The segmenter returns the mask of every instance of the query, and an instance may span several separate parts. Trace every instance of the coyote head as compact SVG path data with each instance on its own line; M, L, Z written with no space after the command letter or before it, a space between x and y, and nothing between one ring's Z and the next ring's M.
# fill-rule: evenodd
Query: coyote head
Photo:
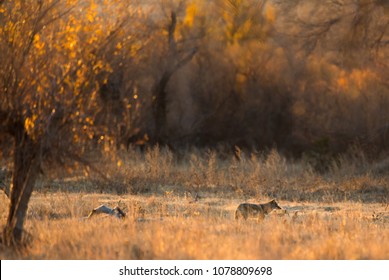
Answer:
M272 209L282 209L277 203L274 199L268 203L270 204Z

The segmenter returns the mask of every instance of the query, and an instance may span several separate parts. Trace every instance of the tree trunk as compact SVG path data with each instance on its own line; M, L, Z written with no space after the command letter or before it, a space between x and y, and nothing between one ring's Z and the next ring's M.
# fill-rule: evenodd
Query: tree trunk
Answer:
M167 30L168 32L168 50L167 57L168 65L161 77L156 83L154 87L154 98L152 106L153 106L154 130L154 141L160 144L166 144L169 140L169 136L167 133L167 118L168 110L167 112L168 99L167 86L173 74L192 60L198 49L194 48L188 52L183 51L177 51L177 44L175 36L175 32L177 23L177 17L176 12L172 11L169 25ZM185 55L179 54L180 52L184 52Z
M166 141L166 135L167 113L167 95L166 88L172 73L165 72L155 87L155 98L153 102L153 110L155 130L154 135L156 142L162 144Z
M20 124L15 130L14 165L14 170L12 180L12 186L9 210L7 222L3 234L3 240L5 245L12 246L17 246L21 244L22 240L23 227L28 206L29 201L34 187L38 172L38 162L37 153L38 151L36 142L34 142L24 129L23 125Z

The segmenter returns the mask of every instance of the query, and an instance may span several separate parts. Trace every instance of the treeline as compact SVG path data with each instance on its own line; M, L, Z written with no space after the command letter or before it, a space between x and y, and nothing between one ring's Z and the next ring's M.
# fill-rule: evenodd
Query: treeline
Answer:
M207 146L214 147L221 144L259 150L275 147L290 155L300 156L304 153L331 154L343 152L355 144L373 154L387 149L389 92L388 87L388 6L381 1L281 1L216 0L212 1L184 1L154 2L149 6L142 8L141 17L132 20L124 30L137 38L138 52L131 56L132 43L122 51L122 57L116 65L111 63L112 71L108 78L112 91L99 91L106 96L103 108L113 113L118 128L115 140L125 146L131 143L163 143L175 148L188 145ZM139 28L128 29L135 22L143 22ZM109 102L117 102L111 110ZM117 91L117 100L113 101L114 96ZM123 39L119 35L115 40Z
M190 145L215 147L220 144L258 150L275 147L291 155L300 155L305 152L339 153L356 144L373 152L387 150L389 93L388 84L388 4L384 1L370 0L318 1L223 0L203 1L133 1L129 4L118 1L53 1L2 1L0 13L1 29L1 113L6 117L12 108L29 134L42 135L53 110L67 116L59 123L70 124L66 130L74 145L92 139L96 145L123 147L157 143L166 144L173 148ZM66 147L69 141L61 140Z

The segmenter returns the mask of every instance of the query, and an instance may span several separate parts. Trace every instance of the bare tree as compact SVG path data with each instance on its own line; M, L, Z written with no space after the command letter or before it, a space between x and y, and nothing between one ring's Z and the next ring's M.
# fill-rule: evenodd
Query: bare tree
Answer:
M189 50L179 49L175 35L177 24L177 14L175 11L171 11L169 23L167 27L167 53L165 54L167 58L167 65L154 85L153 90L153 115L155 128L154 137L156 142L165 143L167 139L166 131L167 121L167 115L168 97L167 86L172 76L182 67L189 63L197 52L196 46Z

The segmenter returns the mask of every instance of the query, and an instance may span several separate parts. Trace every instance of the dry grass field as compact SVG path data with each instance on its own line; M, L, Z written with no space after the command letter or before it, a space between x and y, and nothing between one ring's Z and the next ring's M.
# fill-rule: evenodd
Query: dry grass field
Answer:
M339 158L324 175L315 172L307 161L294 162L287 160L274 150L266 154L235 157L222 157L214 152L191 151L178 158L168 151L155 148L143 154L132 150L127 156L101 157L99 165L110 180L104 180L91 173L68 176L57 174L39 181L30 203L25 227L28 233L29 245L18 252L4 248L0 250L0 259L234 259L389 259L389 192L388 177L389 165L382 161L375 164L367 162L362 155L355 153ZM261 224L252 218L246 221L234 221L234 211L240 202L266 202L274 198L285 211L272 212ZM122 220L102 215L85 219L89 212L101 204L112 206L119 205L128 215ZM7 197L0 193L0 224L5 224L8 207Z

